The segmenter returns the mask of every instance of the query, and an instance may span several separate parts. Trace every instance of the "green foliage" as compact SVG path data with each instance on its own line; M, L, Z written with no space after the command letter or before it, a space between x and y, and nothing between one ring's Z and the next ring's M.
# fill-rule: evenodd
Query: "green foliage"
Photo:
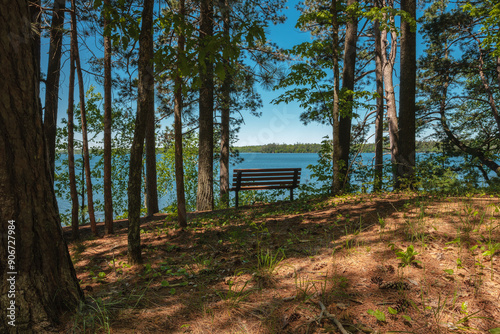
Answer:
M160 197L165 196L170 196L170 203L161 211L172 212L176 212L177 208L175 192L175 146L173 141L165 144L161 157L157 162L158 193ZM196 207L196 198L198 174L197 170L198 158L198 141L197 137L191 136L185 136L183 139L183 155L184 181L186 206L187 211L194 211Z
M251 292L251 291L246 290L247 284L248 286L249 281L247 281L242 285L240 289L234 289L235 282L231 280L228 283L228 290L224 292L225 291L220 291L216 290L215 293L231 307L238 307L241 303L247 299Z
M378 321L384 322L386 321L386 317L384 312L377 309L378 310L372 310L370 309L366 312L370 315L374 316L377 320Z
M496 243L490 242L487 245L488 249L481 254L484 256L489 256L491 257L495 255L500 249L500 243Z
M485 35L481 45L486 49L493 49L493 56L500 56L500 35L499 31L500 25L500 3L495 0L487 0L472 4L468 1L462 8L464 12L468 12L473 17L481 19L482 25L481 30Z
M452 269L445 269L443 270L446 274L451 275L455 274L454 273L454 270Z
M439 150L439 143L435 141L418 141L417 139L416 144L416 152L419 153L424 153L435 152ZM376 145L375 143L363 143L361 151L361 153L375 153Z
M284 251L280 247L274 255L269 249L265 250L261 249L257 254L258 263L257 264L257 269L266 271L270 273L274 272L285 257Z
M308 144L304 143L288 144L284 144L270 143L272 144L249 146L245 146L237 147L238 151L242 153L254 152L263 153L318 153L322 145L314 143Z
M127 211L127 193L129 150L132 140L134 124L133 116L131 111L115 104L112 110L112 130L113 134L112 141L112 188L114 217L121 215ZM95 87L90 86L86 95L87 128L89 140L89 150L94 198L94 208L96 212L104 211L103 194L103 167L104 161L102 145L103 119L102 102L103 98L101 94L95 91ZM60 161L60 165L56 163L55 182L56 196L70 202L68 161L66 157L68 132L66 119L62 119L62 127L58 127L57 138L57 152L56 161ZM82 148L82 141L75 140L75 167L77 190L80 194L85 194L85 181L83 175L83 157L80 153ZM78 106L74 110L75 117L74 130L76 139L81 132L81 123L80 110ZM71 208L63 211L60 207L62 223L66 225L70 224L70 218ZM86 218L86 206L81 209Z
M414 246L412 245L408 246L406 251L395 249L395 245L391 243L389 246L390 247L395 251L397 257L400 261L400 267L405 267L412 264L413 263L421 263L421 262L415 259L415 256L419 254L419 253L414 250Z
M320 190L325 193L329 193L331 186L331 181L333 177L332 152L333 153L332 143L330 139L326 136L323 140L321 144L321 148L319 154L318 163L315 165L310 165L306 167L311 171L311 176L317 179L320 184Z
M402 315L402 316L406 321L411 322L412 320L412 318L410 316L406 315Z
M488 12L499 9L490 0L483 3L467 4L462 9L448 6L443 2L434 3L426 9L422 22L422 32L428 43L424 54L420 59L418 86L422 98L418 102L418 111L422 117L421 129L435 128L435 138L443 144L442 150L445 155L450 157L459 156L463 159L458 166L461 176L469 188L477 188L479 179L483 179L489 183L495 183L487 173L496 169L495 162L500 160L498 129L494 108L499 94L496 77L496 49L494 44L498 42L496 17L490 21L486 19ZM453 186L449 183L446 187Z
M388 312L393 315L395 315L399 312L397 310L391 307L388 307Z
M452 170L452 168L448 163L449 158L445 156L437 154L428 154L418 159L417 175L420 181L419 185L421 186L423 190L430 192L436 192L453 193L460 192L463 187L462 182L460 182L458 174Z

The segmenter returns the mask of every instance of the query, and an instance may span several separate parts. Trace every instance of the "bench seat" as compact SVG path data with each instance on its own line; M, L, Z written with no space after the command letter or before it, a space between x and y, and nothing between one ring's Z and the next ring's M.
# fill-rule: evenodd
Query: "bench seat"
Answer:
M238 198L239 191L246 190L257 190L280 189L290 189L290 199L293 200L293 190L298 186L300 182L301 168L264 168L260 169L235 169L233 172L232 188L230 190L235 192L235 196L236 208L239 204L239 196Z

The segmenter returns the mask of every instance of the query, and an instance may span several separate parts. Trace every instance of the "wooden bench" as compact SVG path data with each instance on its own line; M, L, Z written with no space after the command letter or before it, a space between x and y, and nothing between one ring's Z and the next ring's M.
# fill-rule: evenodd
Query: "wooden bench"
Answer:
M244 190L256 190L279 189L290 189L290 200L293 200L293 190L299 185L301 172L301 168L274 168L272 169L235 169L233 172L233 179L231 191L235 191L235 196L236 208L239 204L238 192Z

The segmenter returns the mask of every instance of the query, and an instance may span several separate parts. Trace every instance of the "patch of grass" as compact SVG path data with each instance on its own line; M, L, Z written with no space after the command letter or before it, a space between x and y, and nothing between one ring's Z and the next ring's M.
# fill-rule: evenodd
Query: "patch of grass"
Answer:
M229 280L227 284L229 289L226 291L220 291L216 290L215 293L219 298L225 302L225 305L231 308L237 308L241 303L247 299L251 292L252 291L247 288L249 281L245 281L243 285L239 288L235 288L235 281Z
M275 277L275 272L279 267L281 263L285 258L285 254L282 248L280 248L274 253L269 249L263 249L259 247L257 251L257 266L255 271L253 274L253 278L257 283L259 287L268 287L273 286L276 281Z
M313 298L317 291L314 281L310 280L307 276L303 276L296 273L295 274L295 283L296 295L296 299L303 302L306 302L312 298Z
M73 324L72 328L73 332L80 332L84 333L91 332L98 332L111 333L110 318L109 311L101 298L95 299L91 297L89 303L81 302L78 308L78 310L73 317Z

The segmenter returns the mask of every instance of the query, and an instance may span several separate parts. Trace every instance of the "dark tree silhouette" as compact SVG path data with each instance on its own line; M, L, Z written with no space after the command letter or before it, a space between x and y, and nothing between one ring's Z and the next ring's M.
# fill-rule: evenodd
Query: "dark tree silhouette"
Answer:
M181 74L181 69L177 67L177 73L175 77L174 110L175 154L175 166L176 188L177 202L178 220L180 227L187 227L187 220L185 198L184 173L183 164L183 150L182 127L183 94L182 90L183 86L183 80ZM184 55L185 39L184 27L181 25L177 27L178 31L177 59L179 64ZM181 22L185 23L185 4L184 0L179 0L179 13Z
M111 41L110 32L107 31L110 23L110 14L107 12L110 10L111 2L110 0L104 0L104 55L104 141L104 150L103 154L104 162L104 178L103 182L104 190L104 194L105 230L105 234L113 234L113 216L111 168L112 158L112 130L111 132L112 124L112 79L111 50Z
M402 20L401 25L401 52L400 71L401 75L400 80L399 113L399 134L398 138L399 142L399 151L397 171L397 176L400 180L396 182L400 187L405 186L411 188L415 188L415 139L416 125L415 120L416 72L416 32L407 20ZM401 0L401 9L407 12L411 18L416 19L416 0Z
M39 100L39 55L30 20L30 11L28 1L15 0L0 2L0 52L2 59L0 63L0 70L2 74L0 100L0 273L2 283L0 287L0 307L3 313L0 317L0 333L39 333L47 331L54 331L62 314L75 310L83 296L71 261L66 243L63 238L49 164L46 139L43 130L42 116ZM10 306L15 310L15 327L8 323L13 319L6 312Z
M55 0L53 6L53 10L50 34L49 58L48 63L46 83L44 123L44 129L47 141L49 152L49 160L52 177L54 180L55 164L55 154L57 122L58 109L59 89L59 83L61 67L61 55L65 7L65 0Z
M201 0L200 21L200 55L199 60L201 84L199 102L199 153L198 176L197 202L196 207L198 211L213 210L214 203L213 184L213 139L214 135L213 128L214 95L213 50L211 50L210 40L213 36L213 0Z
M128 238L128 259L130 264L142 264L140 233L141 186L142 164L142 160L146 127L148 108L154 98L154 80L152 64L153 46L153 12L154 0L145 0L143 6L142 23L139 41L139 65L138 101L137 114L134 135L130 157L130 167L128 189L128 205L129 215Z

